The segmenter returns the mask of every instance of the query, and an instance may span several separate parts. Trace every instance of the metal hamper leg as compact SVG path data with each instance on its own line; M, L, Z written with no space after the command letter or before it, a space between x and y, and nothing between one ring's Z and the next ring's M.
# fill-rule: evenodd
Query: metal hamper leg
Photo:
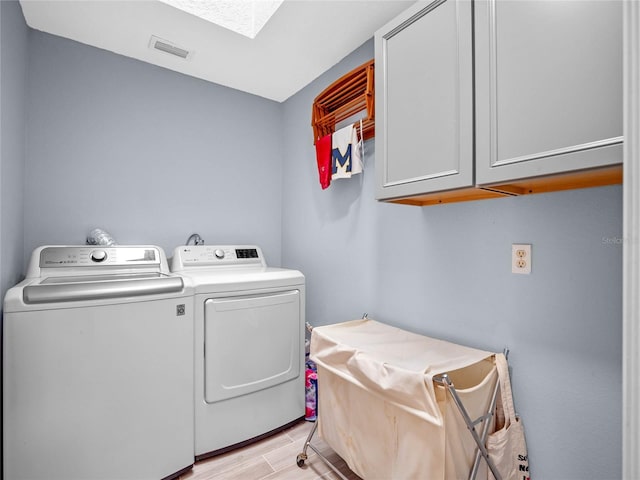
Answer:
M303 449L301 453L297 455L296 462L297 466L301 468L305 465L304 464L308 457L307 454L307 448L311 448L318 456L335 474L339 476L341 480L349 480L312 444L311 445L311 440L317 430L318 422L317 418L314 423L313 427L308 436L305 442Z

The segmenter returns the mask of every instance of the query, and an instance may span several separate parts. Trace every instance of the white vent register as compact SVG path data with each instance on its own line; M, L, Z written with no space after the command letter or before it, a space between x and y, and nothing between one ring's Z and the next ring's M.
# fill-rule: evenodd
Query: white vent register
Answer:
M149 48L152 49L158 50L171 55L187 60L191 58L193 54L193 52L186 49L177 45L172 42L165 40L154 35L152 35L149 44Z

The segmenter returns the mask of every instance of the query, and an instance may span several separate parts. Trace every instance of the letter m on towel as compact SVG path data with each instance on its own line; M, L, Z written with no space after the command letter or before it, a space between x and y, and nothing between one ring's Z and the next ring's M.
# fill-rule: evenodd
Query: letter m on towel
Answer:
M340 149L336 148L332 149L332 173L334 174L338 172L339 165L340 169L346 172L352 172L351 147L353 145L349 144L344 155L341 154Z

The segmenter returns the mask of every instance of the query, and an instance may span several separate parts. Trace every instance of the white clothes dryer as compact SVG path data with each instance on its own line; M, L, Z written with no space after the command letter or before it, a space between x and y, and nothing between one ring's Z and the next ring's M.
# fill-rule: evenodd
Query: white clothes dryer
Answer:
M195 458L202 459L252 441L279 430L304 416L304 359L305 281L303 274L295 270L268 267L260 248L256 246L219 246L200 245L177 247L170 262L172 272L181 274L195 291Z
M193 466L193 294L180 276L170 274L164 252L155 246L44 246L33 251L25 280L7 291L4 302L3 375L3 449L4 479L11 480L156 480L176 477Z

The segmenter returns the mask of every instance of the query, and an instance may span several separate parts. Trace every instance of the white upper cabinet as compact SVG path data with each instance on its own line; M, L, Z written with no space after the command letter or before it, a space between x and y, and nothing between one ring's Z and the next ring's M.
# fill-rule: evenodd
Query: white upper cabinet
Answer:
M410 196L427 191L451 189L473 185L473 102L472 39L472 7L470 1L447 1L419 2L377 32L375 37L376 61L375 77L376 91L376 151L377 199L385 199Z
M418 205L602 185L621 182L622 140L622 0L438 0L434 2L418 2L375 34L376 152L377 198Z
M488 184L622 163L622 2L614 0L477 0L475 4L476 178L477 184Z

